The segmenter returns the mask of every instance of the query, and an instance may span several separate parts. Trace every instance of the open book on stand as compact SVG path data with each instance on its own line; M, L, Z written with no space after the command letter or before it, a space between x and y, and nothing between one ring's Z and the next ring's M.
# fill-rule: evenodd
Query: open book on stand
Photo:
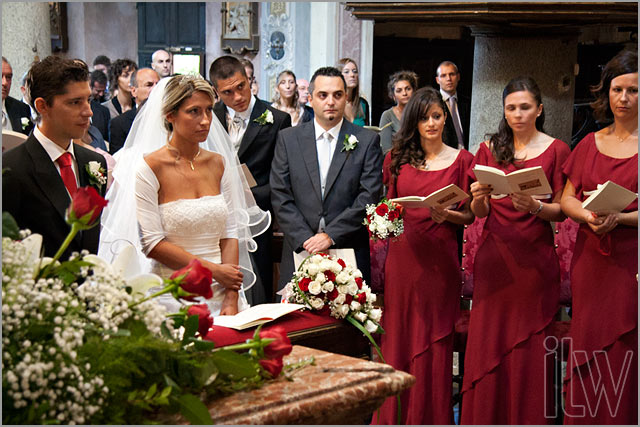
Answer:
M593 212L620 212L632 203L637 198L637 194L611 181L607 181L604 185L598 185L598 189L590 193L589 197L582 202L582 207Z
M406 208L415 208L436 207L446 208L446 207L457 203L469 197L470 196L466 193L455 184L451 184L424 197L418 196L408 196L392 199L389 201L400 204Z
M267 323L285 315L305 307L305 305L289 303L284 304L278 303L269 303L253 306L233 316L220 316L214 317L214 326L222 326L235 329L240 330Z
M493 188L492 194L509 194L519 192L530 195L541 195L552 194L552 190L541 166L521 169L507 174L501 170L496 168L484 165L476 165L473 170L478 182L482 184L490 184Z

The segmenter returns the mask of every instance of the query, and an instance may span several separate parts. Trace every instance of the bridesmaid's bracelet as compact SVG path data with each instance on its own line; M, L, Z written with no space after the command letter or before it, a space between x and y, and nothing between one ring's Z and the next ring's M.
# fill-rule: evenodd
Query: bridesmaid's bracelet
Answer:
M533 211L529 211L530 214L535 215L539 214L542 210L543 208L543 204L542 202L538 200L539 204L538 208L537 209Z

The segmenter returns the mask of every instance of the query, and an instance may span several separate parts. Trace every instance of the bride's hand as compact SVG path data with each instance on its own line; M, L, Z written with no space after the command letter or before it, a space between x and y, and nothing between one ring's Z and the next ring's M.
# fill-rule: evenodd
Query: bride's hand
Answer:
M235 290L235 291L240 290L242 284L243 274L240 270L238 265L232 264L215 264L211 263L209 267L211 269L214 280L226 289Z
M234 315L238 313L238 293L235 291L227 290L224 299L222 303L222 307L219 315Z

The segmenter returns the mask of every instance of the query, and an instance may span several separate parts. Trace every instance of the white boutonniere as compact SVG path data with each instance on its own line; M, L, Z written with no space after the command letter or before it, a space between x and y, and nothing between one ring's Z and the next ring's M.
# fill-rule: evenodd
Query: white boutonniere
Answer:
M356 147L358 142L359 142L357 138L353 135L345 134L345 137L343 143L343 147L340 152L344 151L348 151L347 152L354 150Z
M267 109L264 113L255 119L254 118L254 122L256 122L260 124L260 125L273 124L274 122L273 115L271 111Z
M25 117L22 117L21 120L21 124L23 132L29 126L31 122L30 122L29 118Z
M90 184L96 186L100 190L102 186L107 183L106 171L98 161L90 161L85 165L85 169L89 176Z

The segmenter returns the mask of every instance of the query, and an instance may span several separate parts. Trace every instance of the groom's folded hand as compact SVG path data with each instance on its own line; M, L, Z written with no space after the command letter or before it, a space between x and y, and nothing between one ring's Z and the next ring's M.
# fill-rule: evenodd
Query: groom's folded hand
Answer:
M324 233L319 233L306 240L303 244L304 249L311 254L318 252L324 251L328 249L332 246L332 240L329 235L323 232Z

